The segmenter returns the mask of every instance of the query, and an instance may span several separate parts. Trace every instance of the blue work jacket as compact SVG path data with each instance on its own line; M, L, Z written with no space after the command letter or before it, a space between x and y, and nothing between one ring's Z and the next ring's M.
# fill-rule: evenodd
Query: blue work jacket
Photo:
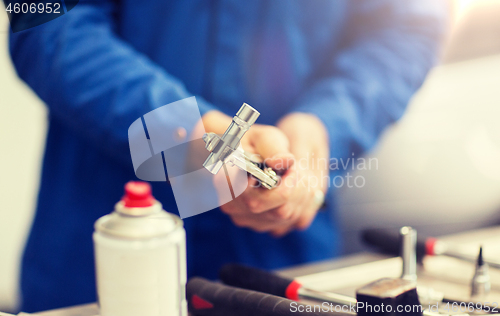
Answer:
M128 127L137 119L156 108L195 95L202 114L212 109L218 109L232 116L244 101L262 112L257 123L274 124L285 114L295 111L316 114L328 128L331 157L342 158L356 157L372 147L385 126L401 117L410 98L421 85L428 71L435 63L440 42L446 29L446 7L438 0L250 0L89 1L81 0L71 11L53 21L10 35L10 53L18 74L47 105L49 125L36 214L22 262L21 286L23 298L22 311L30 312L96 301L92 238L93 226L96 219L110 212L123 193L123 184L135 178L127 136ZM278 239L233 225L230 218L217 209L185 220L189 275L215 278L221 265L228 262L239 262L268 269L272 269L330 258L339 254L340 246L331 189L328 200L332 210L320 212L310 228ZM155 182L152 191L168 212L177 213L171 187L165 182ZM182 124L182 113L173 112L164 122L173 132ZM342 170L334 170L332 174L341 174Z

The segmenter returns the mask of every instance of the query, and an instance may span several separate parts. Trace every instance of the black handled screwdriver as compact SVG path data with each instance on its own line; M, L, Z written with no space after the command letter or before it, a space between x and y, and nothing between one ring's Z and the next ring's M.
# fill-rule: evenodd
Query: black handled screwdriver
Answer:
M304 305L285 298L255 291L247 290L209 281L205 279L196 277L190 279L187 285L186 290L189 312L197 316L253 316L257 315L262 316L294 316L298 314L310 316L326 316L330 315L345 316L352 316L352 314L326 311L317 307L314 310L312 306Z
M237 264L226 264L220 271L219 276L220 280L226 284L251 290L267 293L296 301L300 299L307 299L322 302L327 302L340 305L356 306L356 299L348 296L333 293L318 291L306 288L296 280L284 278L276 274L255 268Z

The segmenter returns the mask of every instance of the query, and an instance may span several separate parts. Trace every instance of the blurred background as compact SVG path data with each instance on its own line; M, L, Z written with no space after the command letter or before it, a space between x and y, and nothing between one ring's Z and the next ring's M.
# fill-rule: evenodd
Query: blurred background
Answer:
M377 168L352 172L354 177L362 176L366 184L360 188L343 188L339 193L339 207L338 216L341 222L341 230L346 241L345 254L364 250L359 241L359 231L367 226L390 227L413 225L423 234L442 235L500 223L500 100L500 0L450 0L454 9L451 32L443 54L441 64L430 73L426 82L413 99L404 118L386 131L377 147L366 155L378 161ZM34 210L46 130L46 108L27 86L17 78L8 55L8 22L6 14L0 14L0 153L0 164L3 168L0 184L0 311L14 310L18 302L18 279L20 258Z
M500 20L500 0L453 0L453 17L451 33L443 53L441 64L430 73L423 86L414 97L402 119L385 132L377 147L367 154L367 158L377 158L378 170L372 162L372 169L354 172L354 177L361 176L366 180L362 188L343 188L339 196L339 214L342 232L346 241L345 254L364 250L359 237L360 230L368 226L381 227L398 227L409 225L416 227L420 234L433 235L444 235L486 226L500 224Z

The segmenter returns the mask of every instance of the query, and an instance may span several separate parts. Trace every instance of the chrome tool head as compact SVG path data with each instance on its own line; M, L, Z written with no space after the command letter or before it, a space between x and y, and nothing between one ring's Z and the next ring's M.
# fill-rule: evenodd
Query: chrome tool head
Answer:
M259 117L260 113L245 102L234 117L230 125L222 136L212 133L206 133L203 137L206 149L211 153L202 165L212 174L216 175L225 163L235 165L239 168L247 172L259 180L264 188L271 189L278 185L279 179L274 170L263 165L263 163L259 163L253 160L242 150L237 150L243 136Z
M401 255L403 263L402 275L401 278L410 281L417 281L417 263L416 256L417 238L417 234L416 230L409 226L405 226L400 229L401 243Z

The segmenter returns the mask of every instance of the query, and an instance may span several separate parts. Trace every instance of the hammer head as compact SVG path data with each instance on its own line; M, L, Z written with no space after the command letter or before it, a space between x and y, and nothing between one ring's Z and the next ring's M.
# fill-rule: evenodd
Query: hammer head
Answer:
M389 316L398 316L402 315L419 316L423 315L423 309L419 301L415 282L397 278L383 278L362 287L356 291L358 316L370 315Z

